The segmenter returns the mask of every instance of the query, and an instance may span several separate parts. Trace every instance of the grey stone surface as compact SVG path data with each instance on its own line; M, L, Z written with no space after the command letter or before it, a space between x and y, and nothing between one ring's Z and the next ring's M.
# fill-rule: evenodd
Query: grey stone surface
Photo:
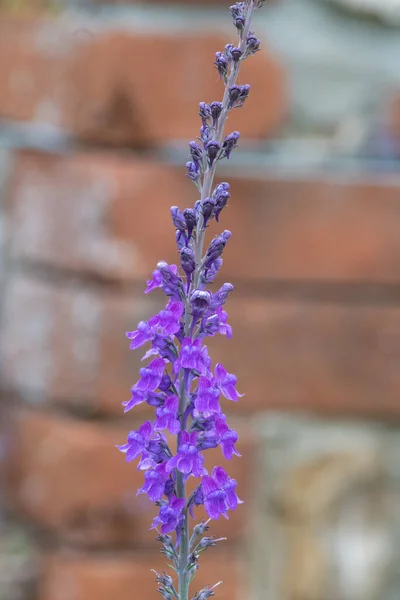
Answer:
M398 566L398 548L400 540L399 500L400 496L400 465L397 459L400 453L400 430L379 424L325 420L312 417L270 415L262 422L256 421L261 441L259 461L259 489L254 501L254 522L249 537L250 554L253 558L251 578L254 600L397 600L400 587L400 574Z

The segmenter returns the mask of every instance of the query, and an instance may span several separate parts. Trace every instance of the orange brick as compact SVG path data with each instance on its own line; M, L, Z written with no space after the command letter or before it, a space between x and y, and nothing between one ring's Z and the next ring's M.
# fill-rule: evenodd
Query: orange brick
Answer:
M219 336L213 337L210 346L213 359L222 361L228 370L238 375L238 390L246 394L237 405L228 404L235 412L271 409L287 410L292 409L369 416L399 416L400 371L397 367L400 344L400 306L323 302L291 300L269 300L235 295L231 297L228 308L233 331L232 341Z
M159 598L154 574L150 569L167 570L161 555L156 552L118 556L96 556L63 552L43 556L42 569L37 600L88 600L92 598L99 600L108 600L113 597L122 600L131 600L134 596L151 600ZM238 600L244 597L244 559L232 551L219 551L212 549L201 555L200 567L190 589L191 595L208 584L213 585L222 579L223 583L217 588L216 593L219 600Z
M122 145L152 145L179 138L194 138L200 126L196 108L200 100L210 101L217 100L222 96L222 88L212 63L217 50L223 49L229 39L216 33L191 32L187 34L143 32L130 33L114 30L104 31L92 21L86 26L72 20L3 18L0 22L0 87L3 91L0 100L0 115L5 118L49 124L90 141ZM264 138L281 123L284 112L284 85L282 69L265 48L244 65L242 79L251 82L254 90L248 104L248 111L235 111L231 121L232 128L241 130L246 138ZM143 61L144 48L147 57Z
M64 157L24 152L19 154L13 172L8 203L13 220L12 253L14 258L31 260L119 281L140 281L142 286L160 259L176 262L177 256L169 209L171 205L192 206L198 197L195 188L184 175L184 170L146 161L91 153ZM232 197L219 226L211 225L208 238L226 227L234 233L224 253L223 279L305 281L398 283L400 279L400 240L396 226L400 218L399 184L395 177L388 175L374 181L365 179L349 181L333 177L329 180L315 179L278 178L266 175L260 178L227 177L232 186Z
M385 415L398 414L399 372L395 366L400 333L400 309L394 305L349 302L338 303L288 299L280 301L246 294L243 289L231 295L227 307L234 333L232 341L217 335L209 341L210 354L214 362L222 361L228 370L238 375L238 390L246 394L237 404L226 400L224 406L227 411L242 414L272 408L332 411L358 414ZM2 385L30 402L60 403L88 413L122 414L122 402L129 398L132 385L137 381L142 351L130 352L125 332L134 329L138 321L147 318L159 309L157 296L147 297L140 295L102 292L95 288L65 286L60 288L22 276L15 276L6 288L3 310L3 328L0 349ZM142 405L134 413L148 408Z
M80 545L94 545L153 546L157 534L149 529L157 510L144 494L136 497L137 490L143 483L143 473L136 470L136 463L127 464L123 456L115 448L115 444L124 443L129 429L135 428L140 424L129 419L117 426L77 421L72 419L27 411L23 411L16 416L13 434L13 445L8 462L9 502L18 515L53 533L58 539ZM235 457L228 465L220 450L206 451L207 467L211 469L215 465L222 465L238 483L238 492L243 500L251 500L252 483L251 479L254 462L254 443L245 427L238 427L241 437L238 447L244 457ZM235 512L228 523L223 518L212 524L212 535L229 537L231 541L239 538L245 533L246 503ZM200 520L205 514L200 512L196 518Z
M59 538L79 544L133 545L137 540L138 532L142 530L141 515L148 512L148 505L143 503L144 497L135 498L137 489L142 482L142 476L133 465L128 465L114 446L126 439L126 428L108 426L97 423L92 424L65 418L23 411L16 417L12 448L8 463L9 481L9 499L13 509L22 517L53 532Z

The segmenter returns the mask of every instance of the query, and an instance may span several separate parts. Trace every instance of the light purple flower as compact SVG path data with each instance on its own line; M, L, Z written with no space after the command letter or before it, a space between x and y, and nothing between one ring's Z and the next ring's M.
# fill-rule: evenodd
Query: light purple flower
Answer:
M201 374L206 374L209 370L211 364L211 360L208 355L208 351L207 347L202 345L202 340L200 339L193 340L187 337L183 340L179 359L175 362L174 371L178 372L181 368L185 368L197 371Z
M219 403L220 392L213 379L205 376L200 376L198 382L198 388L197 395L195 399L195 407L199 413L202 413L206 418L216 413L222 412Z
M215 378L216 384L219 388L224 396L228 399L234 401L238 401L238 398L243 396L237 392L236 387L237 379L235 375L228 373L221 363L217 363L215 367Z
M164 359L160 358L156 358L149 363L146 367L140 369L140 378L135 387L135 389L143 391L155 391L159 385L161 381L165 368L165 363Z
M151 529L154 529L161 525L161 531L164 535L177 529L178 526L183 519L182 511L185 504L185 500L180 498L172 497L169 502L162 505L158 516L154 520Z
M128 439L126 444L117 447L121 452L126 453L126 459L128 463L138 457L143 451L145 449L152 434L152 424L150 421L146 421L137 431L131 431L128 435Z
M177 454L168 461L167 465L167 469L170 473L175 468L185 475L193 474L197 477L201 477L204 473L203 463L204 465L204 457L199 452L197 445L197 432L189 433L182 430L180 438L180 444Z
M175 395L169 395L166 399L164 404L156 409L156 419L154 425L154 431L161 431L167 429L172 434L177 434L180 430L180 425L179 421L177 417L178 413L179 398Z
M242 503L235 491L237 483L234 479L229 478L227 474L223 468L219 466L213 468L212 476L204 475L202 482L202 489L204 497L204 506L209 517L217 521L221 515L228 519L227 513L228 509L235 510L238 504Z
M170 475L166 471L166 462L156 466L153 470L147 470L145 473L145 482L143 486L138 490L138 494L146 493L153 502L160 501L164 493L166 483Z

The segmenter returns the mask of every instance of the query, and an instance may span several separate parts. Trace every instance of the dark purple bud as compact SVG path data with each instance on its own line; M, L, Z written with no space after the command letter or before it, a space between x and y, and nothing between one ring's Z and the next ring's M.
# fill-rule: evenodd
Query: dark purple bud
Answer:
M154 338L152 343L153 347L157 349L161 357L168 360L173 364L177 358L178 354L177 350L173 342L168 339L169 338L164 338L160 335L156 334Z
M211 167L218 156L221 148L219 144L216 140L212 140L207 143L206 147L206 151L209 159L209 163Z
M212 198L206 198L202 204L201 206L204 219L204 227L206 227L208 220L213 216L214 212L215 204L215 200Z
M203 124L204 125L205 125L207 120L211 118L211 112L210 105L202 101L199 105L199 115L202 120Z
M195 598L194 596L193 600L208 600L208 598L213 597L215 594L213 590L213 589L208 586L204 587L200 592L196 593Z
M163 405L165 401L165 398L163 394L161 394L154 392L147 392L146 399L147 404L150 406L155 407L159 407Z
M215 200L215 216L217 223L219 215L223 209L226 205L230 197L229 188L230 188L229 184L224 182L217 186L213 193L213 197Z
M164 392L166 392L170 391L172 385L172 381L170 376L166 373L164 373L162 377L161 381L159 385L159 389Z
M201 290L194 290L190 296L190 300L192 307L193 311L193 315L196 320L203 315L205 311L209 308L212 299L212 295L209 291Z
M223 262L222 258L217 258L211 266L207 271L208 272L203 272L201 275L201 282L205 284L212 283L214 280L223 263Z
M245 22L244 12L245 6L244 2L237 2L236 4L230 7L230 11L232 16L235 27L237 28L239 32L243 29Z
M255 54L259 49L261 41L255 36L253 32L250 32L247 38L246 42L247 52L250 54Z
M223 108L223 106L221 102L212 102L210 106L211 114L213 121L213 126L215 127L218 121L218 120Z
M187 242L186 238L185 233L179 230L176 230L176 240L177 246L179 251L184 247L186 246Z
M206 269L209 269L214 261L220 257L224 249L227 242L231 235L231 231L225 230L222 234L213 239L206 253L205 261L204 265Z
M232 86L229 90L229 108L240 108L243 104L249 94L250 89L250 85L246 84L242 86L238 85Z
M228 160L233 150L236 146L240 136L239 132L236 131L226 136L223 142L223 147L224 155Z
M204 537L199 543L197 548L205 550L211 547L215 547L218 541L222 541L223 539L224 538L216 539L214 535L210 537Z
M185 219L188 232L188 239L190 239L193 231L197 224L197 218L196 211L193 209L188 208L183 211L183 215Z
M203 155L203 151L202 149L196 141L191 141L189 144L191 158L192 158L193 162L201 164Z
M199 440L197 447L199 450L203 450L210 449L218 447L219 443L218 442L218 438L215 436L209 436Z
M157 536L156 541L158 541L166 547L168 548L172 548L174 547L174 543L173 542L172 537L166 534L161 534Z
M178 231L182 232L186 231L187 225L184 216L180 210L177 206L173 206L170 210L172 218L172 222Z
M182 268L185 272L188 277L193 273L196 267L194 254L191 248L187 247L182 248L180 255L181 259L181 264Z
M218 71L220 78L226 78L229 64L228 58L224 52L217 52L216 55L216 59L214 63Z
M243 54L243 52L232 44L228 44L225 48L226 53L228 57L232 59L233 63L237 64L240 60Z
M187 175L193 182L198 183L198 182L200 178L199 168L199 164L194 162L187 162L186 165L187 171Z
M200 136L203 143L205 145L212 139L213 131L208 125L202 125L200 128Z

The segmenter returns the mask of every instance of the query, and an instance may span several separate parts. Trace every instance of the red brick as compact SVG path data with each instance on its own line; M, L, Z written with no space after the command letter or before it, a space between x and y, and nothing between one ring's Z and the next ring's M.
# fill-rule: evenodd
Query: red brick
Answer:
M9 497L13 510L25 519L51 531L59 538L79 544L133 544L141 536L143 511L148 513L148 508L142 501L143 497L135 499L137 488L142 484L142 475L133 466L126 463L123 456L116 450L115 445L124 441L127 428L81 422L66 418L33 413L24 411L16 417L13 444L8 462L9 482Z
M15 19L3 17L0 22L0 86L3 91L0 100L0 115L5 118L51 124L88 140L120 145L143 145L163 143L171 139L194 137L199 127L196 107L200 100L212 101L222 96L222 88L212 64L216 51L224 47L229 39L216 33L191 32L186 34L145 32L128 33L115 30L103 31L92 22L85 26L72 20L38 19ZM242 79L251 81L254 90L245 111L234 111L230 125L248 138L264 138L281 123L284 112L284 85L282 69L265 48L244 65ZM146 60L142 59L146 47ZM168 85L164 83L168 72Z
M24 259L83 272L104 278L122 280L140 280L143 286L158 261L167 253L172 259L176 258L174 231L169 215L169 207L176 203L175 198L181 198L186 190L184 174L153 162L119 158L110 154L80 154L62 157L46 154L23 152L18 155L14 168L10 192L9 204L13 219L12 255L16 259Z
M8 462L9 502L17 514L54 534L58 539L80 545L96 545L153 546L156 533L148 530L157 511L144 495L136 496L137 489L143 484L143 473L136 470L136 464L126 464L124 457L115 448L115 444L124 443L129 429L139 426L127 418L125 424L111 426L100 423L82 422L60 416L23 411L16 417L13 435L13 444ZM228 465L220 449L206 452L208 469L219 463L238 481L238 492L244 500L251 500L252 483L251 479L255 453L254 443L247 427L238 426L241 438L238 448L243 454L243 458L235 457ZM240 538L246 530L246 504L235 512L229 522L222 519L212 525L212 534L219 536L227 536L231 541ZM199 511L197 518L201 519L206 516Z
M230 321L233 326L233 340L228 340L217 336L210 341L212 359L223 361L228 370L238 375L238 390L246 394L236 406L229 404L236 412L269 409L292 409L365 416L399 416L400 372L398 365L400 346L400 306L368 305L288 300L268 300L261 298L246 298L238 294L230 299L229 308Z
M396 361L400 345L400 308L391 305L344 303L291 300L271 300L258 296L247 295L242 291L232 295L227 306L234 332L232 341L219 336L210 339L210 351L214 362L222 361L230 371L237 374L239 380L238 389L247 394L238 404L226 401L225 408L239 414L270 408L294 408L376 415L398 414L398 397L400 390L400 376ZM122 295L83 287L57 287L21 276L15 278L7 285L3 311L4 321L1 344L1 362L3 386L32 402L62 403L80 410L122 415L121 403L129 397L131 387L137 380L142 352L129 352L125 331L135 329L138 320L150 317L160 306L154 298L133 294Z
M64 157L24 152L19 154L14 168L9 200L14 219L12 248L14 257L90 273L106 278L144 281L161 258L173 263L177 259L173 232L168 210L171 205L191 206L197 198L194 186L184 176L183 170L135 159L112 157L108 154L80 154ZM226 249L223 277L262 281L266 279L301 281L360 282L399 283L400 279L400 238L396 227L400 218L399 179L389 175L374 180L365 178L351 181L335 176L328 180L311 178L278 178L267 173L262 177L252 178L227 177L232 185L232 198L219 227L210 226L210 236L225 227L235 233Z
M108 600L113 597L122 600L130 600L135 597L151 600L159 598L154 574L150 569L167 570L161 555L155 552L118 556L93 556L85 554L60 553L43 557L41 575L37 600L98 600ZM217 590L219 600L238 600L244 597L245 574L244 560L231 551L219 551L212 549L201 555L200 567L190 590L192 595L207 584L213 585L222 579L223 583Z

